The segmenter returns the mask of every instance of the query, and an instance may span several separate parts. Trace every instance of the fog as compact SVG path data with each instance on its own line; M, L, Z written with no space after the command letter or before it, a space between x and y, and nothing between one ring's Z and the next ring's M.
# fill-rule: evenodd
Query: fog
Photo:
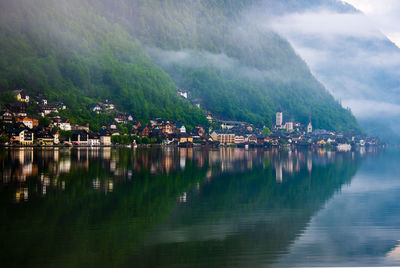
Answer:
M290 83L293 79L290 77L284 75L278 70L261 70L244 64L237 59L232 57L230 57L223 53L212 53L204 50L200 51L189 49L174 51L176 50L166 50L154 47L146 47L145 50L151 57L156 62L162 67L181 66L197 69L205 67L211 67L225 72L233 73L238 77L257 82L261 82L265 80L273 81L277 81L281 83Z
M357 117L362 120L369 119L383 118L387 122L397 129L400 122L397 118L400 114L400 51L379 29L375 21L360 12L354 11L344 11L339 8L315 5L309 8L289 12L281 11L277 14L271 14L271 11L255 10L249 10L245 16L252 19L254 23L268 29L272 29L288 39L299 55L306 61L313 73L337 99L340 99L344 107L348 106Z
M396 128L400 122L397 118L400 116L400 51L379 29L375 21L341 1L307 1L307 4L301 5L291 1L284 3L277 1L267 0L264 4L255 6L244 11L241 20L241 24L236 25L244 32L251 32L253 26L268 31L273 30L288 40L295 50L306 62L312 72L341 103L345 108L349 107L359 119L364 120L382 118ZM230 70L248 79L274 79L284 81L287 77L280 76L278 71L267 71L245 66L239 61L222 53L214 54L206 51L184 50L173 51L152 48L146 51L162 65L177 64L200 66L207 64L223 70ZM242 38L241 42L246 46L253 38ZM230 29L234 35L235 29Z
M400 1L396 0L346 0L346 2L350 3L363 12L371 19L379 29L395 43L400 47L400 29L398 25L400 24L400 19L399 15L400 11Z
M318 80L323 83L336 99L341 100L342 106L350 108L359 119L373 119L382 117L394 126L400 126L400 75L400 50L378 29L381 24L359 12L342 1L328 0L287 1L267 0L244 9L235 19L237 23L226 28L226 32L214 33L213 23L226 23L213 20L213 12L219 11L210 11L209 25L203 25L197 29L196 20L209 10L200 10L201 5L193 1L189 13L175 4L162 3L162 9L172 9L165 13L184 17L185 21L184 26L189 37L201 42L202 38L219 38L223 40L224 35L229 36L244 50L260 49L259 59L250 59L255 62L273 58L275 51L262 50L256 45L264 40L260 39L260 32L267 35L273 31L286 38L295 50L305 61ZM291 69L283 69L291 64L278 55L278 63L271 61L268 67L258 69L257 64L247 64L234 55L228 55L224 48L210 49L200 46L199 50L185 44L181 45L159 46L142 39L134 25L136 13L145 12L140 7L124 10L122 3L118 9L112 1L100 1L95 7L104 12L104 17L124 25L124 29L140 41L147 54L161 66L178 65L201 68L207 66L233 73L238 77L255 81L278 81L282 83L289 83L298 78ZM36 28L51 32L49 35L69 49L73 47L82 51L88 50L97 44L101 44L102 40L85 39L86 34L77 24L72 32L58 24L38 24ZM89 8L88 3L95 5L95 1L83 1L81 5L77 0L69 2L45 0L35 2L50 3L52 8L61 10L58 13L64 16L83 16ZM98 29L94 18L78 18L76 22L86 22L85 28L91 31L107 31L111 33L114 29ZM151 13L152 22L145 27L161 27L163 14ZM11 1L1 0L0 5L14 5L13 9L18 10L18 3L26 3L27 1ZM20 18L12 15L0 19L5 24L10 18L18 22ZM396 32L394 27L390 27L390 33ZM167 32L172 29L167 26L163 31ZM387 11L390 16L394 17L394 13ZM171 24L180 22L171 19ZM58 20L50 17L49 22ZM111 35L107 38L118 38ZM103 17L96 17L98 21ZM32 8L37 7L32 3ZM363 0L366 4L369 0ZM121 14L124 12L133 14ZM41 22L47 21L42 18Z
M306 35L311 36L315 35L328 41L334 41L339 37L348 37L368 39L372 38L385 39L385 38L362 13L336 13L329 10L322 9L320 10L307 11L303 13L293 13L275 17L273 16L266 21L264 25L278 31L286 36L295 37L300 37Z

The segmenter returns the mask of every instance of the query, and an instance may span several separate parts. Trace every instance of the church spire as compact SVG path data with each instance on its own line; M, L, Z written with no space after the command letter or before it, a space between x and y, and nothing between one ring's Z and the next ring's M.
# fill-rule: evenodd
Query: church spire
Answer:
M309 115L309 119L307 127L307 133L312 133L312 129L311 116L311 112Z

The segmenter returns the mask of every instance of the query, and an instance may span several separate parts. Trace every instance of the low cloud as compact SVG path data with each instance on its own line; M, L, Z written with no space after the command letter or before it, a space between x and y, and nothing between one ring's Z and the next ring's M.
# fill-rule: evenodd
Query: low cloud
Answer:
M280 16L262 16L262 12L258 11L246 15L247 19L251 18L253 23L267 29L272 29L288 39L299 55L306 61L313 73L327 88L336 98L341 100L344 107L349 107L356 116L363 119L384 116L384 119L389 121L393 118L400 116L400 51L396 46L389 42L385 35L380 32L372 20L360 12L346 12L342 13L325 9L309 9L301 13L287 13Z
M383 32L394 42L400 47L400 18L398 15L400 12L400 1L396 0L346 0L345 2L351 4L366 14L375 24L379 29Z
M373 25L366 16L360 13L337 13L327 10L320 10L316 11L313 11L301 13L293 13L273 18L268 21L266 26L270 27L279 32L289 36L305 35L322 37L326 39L331 40L340 37L367 38L365 39L376 38L384 38L380 32L373 27Z
M287 83L291 81L287 76L283 76L281 70L262 70L241 64L240 61L225 54L221 53L216 54L205 51L197 51L188 49L177 51L167 50L151 47L147 47L146 50L149 55L159 64L164 67L169 67L174 65L195 68L212 67L223 71L232 72L243 78L255 81L271 80L283 83Z
M346 99L342 100L342 104L346 107L351 107L352 111L357 117L362 118L371 118L379 116L383 118L388 117L395 117L400 116L400 105L386 102L375 101L371 100L355 99Z

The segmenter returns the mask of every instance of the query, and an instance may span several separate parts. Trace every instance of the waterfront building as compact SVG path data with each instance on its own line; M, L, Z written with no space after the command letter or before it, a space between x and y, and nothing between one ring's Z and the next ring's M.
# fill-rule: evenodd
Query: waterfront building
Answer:
M88 145L89 141L89 135L87 131L83 130L74 130L72 134L71 142L72 140L73 144L80 145Z
M11 144L30 145L32 145L33 144L34 136L33 132L27 129L23 128L16 128L9 131L10 141Z
M109 131L106 129L102 129L100 132L100 144L104 146L108 146L112 145L111 138Z

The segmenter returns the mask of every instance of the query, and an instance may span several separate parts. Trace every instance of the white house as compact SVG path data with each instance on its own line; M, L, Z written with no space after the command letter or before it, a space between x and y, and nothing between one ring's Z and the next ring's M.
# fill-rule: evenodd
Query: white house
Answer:
M115 105L110 100L106 99L103 104L102 107L103 105L104 110L110 111L115 109Z
M178 95L185 99L188 99L188 92L186 91L179 90L178 93Z
M89 106L89 110L94 112L99 113L102 111L102 107L97 103L94 103Z
M92 133L89 133L88 144L90 146L99 146L101 145L100 136L96 134Z
M241 135L239 136L235 136L234 141L235 144L244 144L246 141L245 137Z
M111 130L117 130L117 125L115 123L111 123L109 126Z
M42 105L41 108L41 115L43 116L47 115L51 113L58 113L57 107L56 106L51 104L46 104L48 105Z
M22 119L22 123L27 127L30 129L34 128L33 127L33 120L27 117L25 117Z
M222 129L226 129L230 130L230 129L234 128L234 125L232 125L228 123L222 123L221 126Z
M186 128L183 123L177 123L176 125L176 129L177 129L179 133L186 133Z
M60 118L56 119L53 123L53 124L61 129L61 130L66 131L70 131L72 130L71 123L69 119L61 119Z

